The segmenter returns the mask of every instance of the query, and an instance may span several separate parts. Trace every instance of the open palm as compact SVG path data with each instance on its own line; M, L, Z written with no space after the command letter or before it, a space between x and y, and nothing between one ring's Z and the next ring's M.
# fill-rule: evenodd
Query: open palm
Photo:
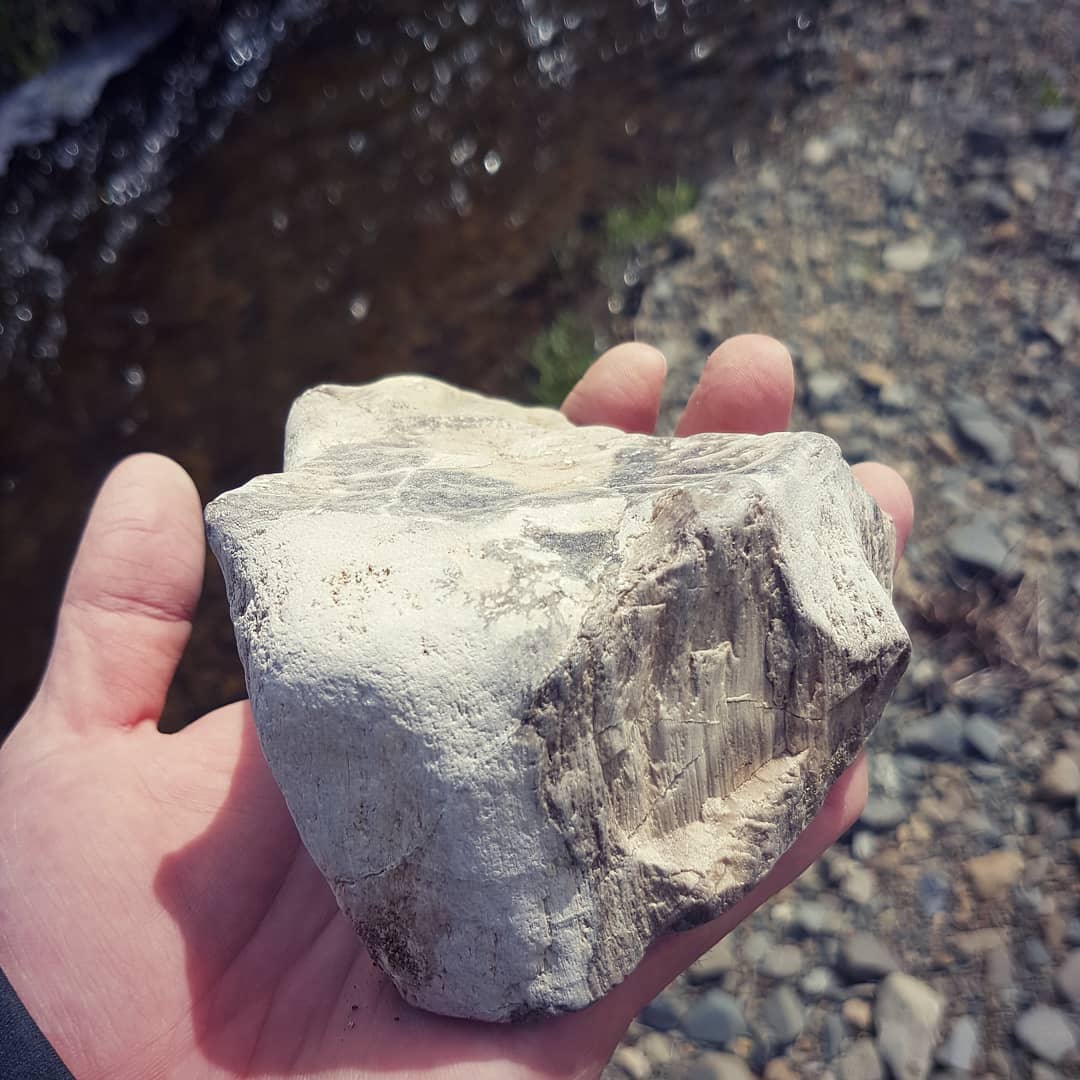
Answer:
M204 558L200 502L180 467L164 458L143 455L122 463L108 479L94 507L67 587L50 664L35 701L0 752L0 964L35 1020L78 1079L240 1076L547 1078L595 1077L638 1009L677 973L813 860L861 812L866 769L860 760L838 782L817 818L764 882L721 919L658 944L629 979L584 1012L527 1024L491 1025L442 1018L408 1007L370 959L305 851L261 755L247 702L225 706L173 736L158 733L155 722L190 629ZM680 435L715 429L761 433L786 427L792 398L791 362L783 348L766 338L742 337L728 342L713 355L680 423ZM655 424L665 366L660 355L641 345L620 346L597 361L563 406L571 420L646 432ZM895 520L901 543L911 525L911 503L902 481L884 466L862 466L860 478Z

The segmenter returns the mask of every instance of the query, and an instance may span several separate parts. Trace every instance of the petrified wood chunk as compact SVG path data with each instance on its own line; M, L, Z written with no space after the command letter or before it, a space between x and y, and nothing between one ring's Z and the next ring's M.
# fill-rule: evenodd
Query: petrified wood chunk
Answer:
M715 917L760 879L806 824L880 715L909 655L909 641L890 601L893 528L855 480L832 440L815 434L657 438L572 426L557 412L490 400L422 377L396 377L358 388L323 386L301 396L288 419L284 473L258 477L207 507L210 542L225 572L234 626L263 750L309 851L376 959L410 1002L442 1013L495 1020L582 1008L626 976L658 935Z

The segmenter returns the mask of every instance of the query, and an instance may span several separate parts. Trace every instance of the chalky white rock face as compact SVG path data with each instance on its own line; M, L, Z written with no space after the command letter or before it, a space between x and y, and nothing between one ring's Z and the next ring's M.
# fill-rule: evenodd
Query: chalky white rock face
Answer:
M221 496L206 509L210 541L225 573L234 625L263 750L311 855L376 958L408 1001L440 1013L497 1020L583 1008L628 975L657 936L716 917L760 879L811 818L878 718L907 660L910 644L890 600L893 529L853 477L832 440L811 433L664 439L572 426L556 412L491 400L422 377L396 377L358 388L319 386L296 401L287 425L285 469Z

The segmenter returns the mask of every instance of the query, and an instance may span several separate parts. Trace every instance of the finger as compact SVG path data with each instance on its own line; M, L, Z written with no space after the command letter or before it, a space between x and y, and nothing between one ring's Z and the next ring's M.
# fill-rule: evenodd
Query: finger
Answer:
M894 469L874 461L855 464L852 471L865 489L877 502L883 511L891 517L896 531L896 563L900 560L913 525L914 515L913 499L907 484Z
M53 649L34 711L56 718L81 733L101 725L126 726L159 717L168 687L190 632L191 619L201 587L204 559L201 504L193 483L180 466L166 458L145 453L123 461L109 474L92 507L63 596Z
M606 425L632 433L652 434L655 428L667 366L665 358L658 350L640 343L626 343L613 347L595 361L566 398L561 411L576 425Z
M712 431L759 434L787 429L794 393L793 363L787 349L776 340L763 335L747 334L728 339L711 354L676 428L676 434L682 436Z

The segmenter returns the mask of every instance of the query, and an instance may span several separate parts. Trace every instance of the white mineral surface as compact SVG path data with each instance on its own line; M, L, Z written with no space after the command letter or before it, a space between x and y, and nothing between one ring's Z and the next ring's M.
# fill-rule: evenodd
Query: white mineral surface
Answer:
M660 935L714 918L763 876L819 808L828 786L856 754L906 665L910 643L890 600L893 528L853 477L832 440L816 434L658 438L570 425L559 413L480 397L423 377L395 377L362 387L322 386L301 396L288 418L284 470L221 496L206 509L210 542L225 574L234 626L263 750L309 851L373 955L408 1001L443 1014L498 1020L583 1008L625 977Z

